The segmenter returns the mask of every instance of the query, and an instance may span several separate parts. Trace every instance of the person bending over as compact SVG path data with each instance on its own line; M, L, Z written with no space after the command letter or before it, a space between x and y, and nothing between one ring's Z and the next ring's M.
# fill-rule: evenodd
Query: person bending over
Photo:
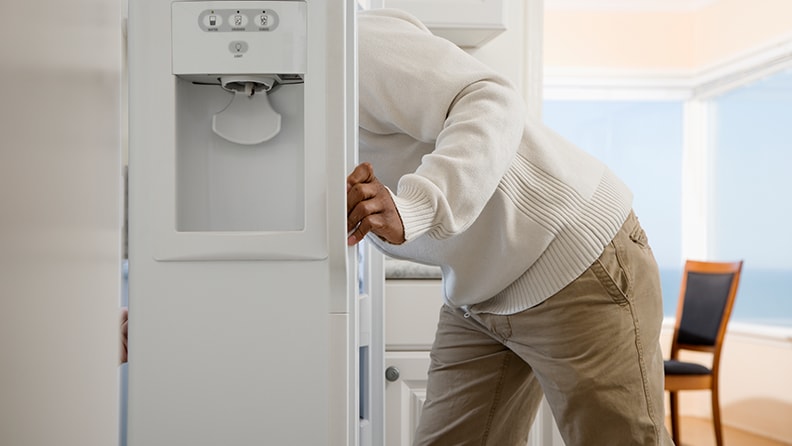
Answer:
M426 399L415 435L415 445L524 445L542 396L546 396L566 445L672 445L664 424L663 359L659 341L663 310L658 269L646 236L632 210L632 193L610 169L526 114L521 96L506 79L444 39L433 36L416 18L394 9L359 12L359 118L360 164L347 177L348 245L359 243L365 236L388 256L441 267L443 278L443 304L432 349Z

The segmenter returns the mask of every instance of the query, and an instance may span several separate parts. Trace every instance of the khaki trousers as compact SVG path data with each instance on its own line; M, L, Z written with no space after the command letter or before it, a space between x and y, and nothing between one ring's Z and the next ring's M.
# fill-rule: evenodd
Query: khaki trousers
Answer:
M663 314L657 265L639 222L632 213L621 230L595 263L572 283L541 304L514 315L478 314L444 306L441 311L435 342L432 349L427 395L414 442L416 446L432 445L445 446L465 445L524 446L541 399L545 395L567 446L673 445L664 425L663 356L658 342Z

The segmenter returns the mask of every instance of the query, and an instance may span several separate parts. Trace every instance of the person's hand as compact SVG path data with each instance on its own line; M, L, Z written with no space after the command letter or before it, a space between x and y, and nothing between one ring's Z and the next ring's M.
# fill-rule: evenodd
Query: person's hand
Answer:
M392 244L402 244L405 240L404 227L394 202L388 190L374 175L373 167L368 163L362 163L356 167L347 178L347 229L348 235L347 244L351 246L361 241L367 233L372 232L384 240Z
M123 363L127 362L128 348L127 349L128 337L128 307L121 307L121 335L120 358L120 363Z

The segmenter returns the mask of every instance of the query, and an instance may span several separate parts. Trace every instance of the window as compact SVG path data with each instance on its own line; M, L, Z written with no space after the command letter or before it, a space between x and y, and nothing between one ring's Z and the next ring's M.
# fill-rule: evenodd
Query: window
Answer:
M633 208L647 233L661 271L665 315L671 317L675 315L681 272L681 183L683 140L683 101L635 101L631 100L603 101L548 100L543 103L543 118L546 124L560 134L607 164L634 192Z
M592 99L576 100L567 95L561 100L545 100L543 107L544 122L559 133L610 166L635 193L634 208L646 230L661 271L665 317L675 317L684 256L706 260L744 260L743 274L732 316L733 321L792 328L792 232L786 228L792 217L792 115L792 68L750 83L739 82L724 92L704 97L693 97L690 103L702 104L695 115L686 113L686 100L602 100L593 95ZM684 216L686 199L690 201L701 205L695 209L696 216ZM683 168L684 159L695 159L686 172Z
M792 220L792 133L792 70L787 70L727 92L712 99L713 145L713 175L710 195L712 204L709 233L710 254L716 259L744 259L743 275L731 319L746 322L758 322L773 325L792 326L792 232L788 229Z

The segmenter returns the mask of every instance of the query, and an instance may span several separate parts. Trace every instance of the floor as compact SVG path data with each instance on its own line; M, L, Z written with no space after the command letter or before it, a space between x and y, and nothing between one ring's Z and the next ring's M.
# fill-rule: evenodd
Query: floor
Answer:
M715 442L714 431L710 420L687 417L683 417L680 422L681 426L681 444L676 446L716 446ZM792 446L792 439L787 442L781 442L757 436L757 435L725 426L724 429L724 445L733 446Z

